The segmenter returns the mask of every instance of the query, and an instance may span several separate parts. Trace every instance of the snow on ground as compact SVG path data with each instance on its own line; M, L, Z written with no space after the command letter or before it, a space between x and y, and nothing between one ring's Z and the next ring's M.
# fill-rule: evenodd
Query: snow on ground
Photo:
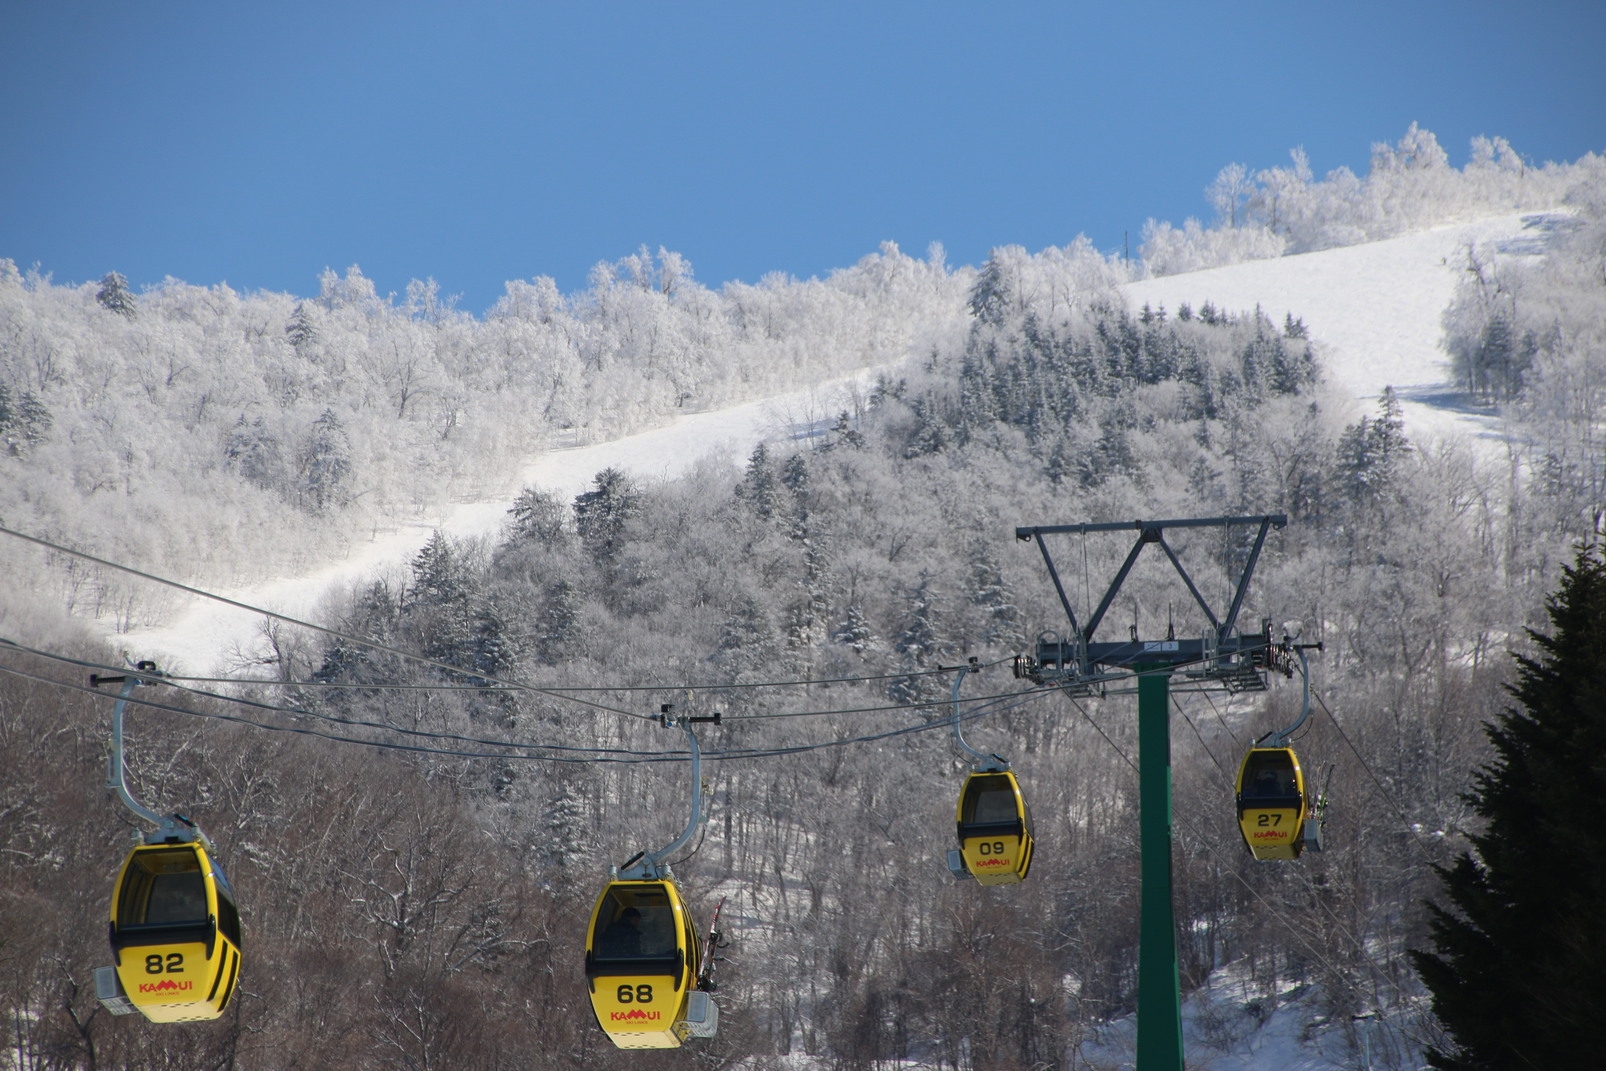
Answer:
M538 487L568 500L590 488L596 474L611 465L643 481L665 480L684 474L705 457L727 455L733 465L744 463L754 444L762 440L801 439L823 434L837 413L854 408L882 369L870 369L851 377L830 381L809 389L725 409L681 416L669 425L608 442L549 450L529 461L517 474L515 486ZM329 594L407 565L437 529L455 538L496 537L508 519L509 498L457 504L442 516L419 520L353 545L346 558L306 575L278 579L238 589L216 591L223 597L299 620L313 620L319 603ZM110 622L99 622L111 642L128 651L131 657L154 659L165 672L239 671L239 654L259 645L262 616L197 596L188 596L168 624L112 635Z
M1441 348L1441 317L1466 266L1469 245L1505 257L1542 255L1559 218L1554 214L1523 214L1447 226L1394 239L1141 281L1123 287L1134 312L1146 304L1164 307L1169 317L1186 301L1196 312L1207 300L1223 312L1248 313L1258 306L1279 329L1288 313L1303 321L1319 348L1330 381L1371 407L1389 385L1402 399L1407 436L1420 440L1467 435L1493 449L1501 439L1496 417L1466 404L1451 384L1447 353Z

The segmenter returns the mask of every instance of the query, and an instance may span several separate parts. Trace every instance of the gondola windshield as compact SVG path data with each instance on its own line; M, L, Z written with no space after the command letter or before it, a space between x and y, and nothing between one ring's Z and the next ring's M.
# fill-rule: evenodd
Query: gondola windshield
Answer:
M617 973L659 973L670 975L678 973L682 964L677 935L680 928L667 886L657 882L626 883L616 882L606 888L595 912L590 973L594 975Z
M1007 774L975 774L968 780L960 811L961 836L965 836L965 830L980 827L1008 827L1015 832L1019 832L1023 817L1019 810L1019 799L1012 780Z
M191 845L138 851L130 857L119 898L117 915L119 934L125 936L138 929L181 926L206 926L209 916L205 879L196 850Z

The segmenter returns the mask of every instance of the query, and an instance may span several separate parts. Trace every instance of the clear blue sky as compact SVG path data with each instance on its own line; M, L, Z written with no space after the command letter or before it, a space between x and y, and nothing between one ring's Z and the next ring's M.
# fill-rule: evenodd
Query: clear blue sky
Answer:
M1318 176L1343 164L1364 175L1372 141L1397 141L1413 120L1435 133L1459 167L1475 134L1502 135L1535 163L1606 151L1606 5L1594 0L1517 4L1487 0L974 3L812 0L808 3L276 2L13 0L0 6L0 255L68 284L121 270L138 289L170 275L192 283L315 294L320 271L356 264L387 293L429 276L478 315L499 297L504 279L551 275L566 292L584 287L590 266L647 247L679 251L707 286L777 271L805 278L851 264L889 238L916 256L940 240L952 264L979 263L993 245L1061 246L1080 233L1114 251L1147 220L1210 216L1202 191L1225 163L1279 166L1302 144Z

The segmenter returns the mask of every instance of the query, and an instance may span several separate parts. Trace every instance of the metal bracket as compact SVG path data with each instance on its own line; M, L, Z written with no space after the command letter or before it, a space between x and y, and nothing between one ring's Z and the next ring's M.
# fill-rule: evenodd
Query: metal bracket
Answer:
M1017 674L1041 683L1057 685L1079 695L1101 694L1107 670L1130 670L1141 664L1183 668L1191 679L1220 684L1233 692L1265 689L1263 672L1272 661L1269 621L1258 636L1242 637L1236 625L1248 587L1269 530L1287 525L1287 515L1269 515L1071 525L1016 527L1017 540L1036 541L1069 622L1073 641L1068 641L1051 632L1041 633L1033 657L1017 659ZM1093 637L1145 546L1159 545L1209 623L1210 629L1198 640L1139 641L1135 634L1127 643L1095 643ZM1255 540L1236 585L1229 610L1218 618L1164 536L1167 528L1227 527L1235 525L1259 525ZM1054 534L1085 534L1108 531L1137 531L1137 540L1087 623L1080 625L1043 536Z

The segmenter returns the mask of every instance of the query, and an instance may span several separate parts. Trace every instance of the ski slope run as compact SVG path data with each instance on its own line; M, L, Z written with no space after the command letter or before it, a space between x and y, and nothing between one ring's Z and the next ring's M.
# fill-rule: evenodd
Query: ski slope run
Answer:
M1407 436L1419 440L1464 435L1492 446L1501 439L1497 418L1467 405L1451 381L1447 355L1442 348L1441 315L1450 303L1472 247L1501 258L1541 256L1558 221L1555 213L1505 216L1443 227L1390 240L1141 281L1124 286L1131 309L1163 306L1170 316L1186 301L1196 311L1207 301L1227 313L1250 313L1257 307L1280 328L1287 314L1303 320L1318 348L1328 380L1362 402L1370 402L1391 386L1401 398Z
M1331 380L1364 403L1392 385L1403 400L1407 434L1416 439L1465 434L1494 445L1500 435L1493 418L1457 404L1440 341L1440 316L1451 300L1470 245L1505 256L1541 255L1555 216L1512 215L1441 228L1381 242L1134 282L1123 287L1132 310L1161 305L1172 315L1184 301L1197 310L1208 300L1223 312L1245 313L1258 307L1279 326L1288 313L1304 320ZM740 464L758 441L806 438L820 433L832 414L854 407L848 399L867 390L876 369L855 377L823 383L816 388L722 410L681 416L670 425L609 442L542 453L523 468L517 481L570 498L588 489L596 473L610 466L647 481L674 478L713 453ZM436 529L456 538L496 537L507 520L508 500L499 499L457 505L448 512L357 544L346 558L309 574L218 593L233 600L302 620L313 620L322 599L372 577L404 569ZM242 671L261 642L261 616L199 597L190 597L169 625L114 636L114 642L175 672Z

